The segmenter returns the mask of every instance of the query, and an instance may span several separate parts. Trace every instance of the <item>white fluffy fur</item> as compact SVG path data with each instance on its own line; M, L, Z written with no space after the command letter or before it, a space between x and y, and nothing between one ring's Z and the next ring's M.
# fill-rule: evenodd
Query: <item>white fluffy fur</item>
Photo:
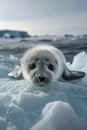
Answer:
M64 71L64 70L66 66L65 64L66 64L65 58L61 51L58 49L52 46L48 45L39 45L37 46L36 46L33 48L27 51L24 55L22 59L22 64L21 62L22 68L22 73L25 79L29 81L30 81L29 73L27 71L25 65L26 67L26 62L29 58L31 54L32 56L34 52L35 53L36 50L46 50L50 52L55 56L58 63L58 69L53 76L54 81L55 80L59 80Z

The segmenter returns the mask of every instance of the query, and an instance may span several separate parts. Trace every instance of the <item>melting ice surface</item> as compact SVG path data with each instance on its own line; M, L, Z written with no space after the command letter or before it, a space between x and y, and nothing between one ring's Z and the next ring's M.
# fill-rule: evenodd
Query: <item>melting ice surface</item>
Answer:
M47 86L41 87L36 86L32 86L31 84L24 80L16 80L8 78L7 74L11 71L12 71L14 67L17 69L19 65L19 61L16 57L12 56L7 57L1 56L0 57L0 130L87 130L87 76L80 80L78 80L71 82L55 82ZM87 55L84 51L75 56L73 60L72 64L68 63L67 64L68 67L73 70L81 70L87 73Z

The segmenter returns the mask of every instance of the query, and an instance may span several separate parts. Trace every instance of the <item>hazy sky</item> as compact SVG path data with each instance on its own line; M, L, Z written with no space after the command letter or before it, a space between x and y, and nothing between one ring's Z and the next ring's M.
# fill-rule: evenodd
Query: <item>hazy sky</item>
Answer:
M11 29L24 30L29 32L29 33L33 35L52 34L56 34L61 35L66 33L79 34L83 34L87 33L87 0L0 0L0 29Z

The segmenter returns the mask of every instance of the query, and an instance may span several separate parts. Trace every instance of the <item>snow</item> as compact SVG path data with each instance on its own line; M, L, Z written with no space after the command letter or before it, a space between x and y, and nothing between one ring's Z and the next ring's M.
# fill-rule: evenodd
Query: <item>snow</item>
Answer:
M87 74L84 78L70 82L65 82L57 81L49 85L42 87L36 86L30 85L32 84L28 82L23 79L24 80L16 80L8 78L8 73L14 69L14 67L16 71L19 67L20 63L19 59L18 59L12 55L8 56L10 57L0 56L0 130L65 130L63 129L71 130L87 130ZM86 52L81 52L74 57L72 64L68 63L67 64L68 67L73 70L79 70L83 71L87 73L87 56Z

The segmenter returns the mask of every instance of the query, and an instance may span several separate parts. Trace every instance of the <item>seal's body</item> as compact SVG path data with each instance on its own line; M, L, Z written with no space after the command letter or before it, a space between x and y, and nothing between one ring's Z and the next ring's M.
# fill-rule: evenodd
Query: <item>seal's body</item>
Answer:
M46 84L48 84L52 82L60 79L61 77L66 80L72 80L79 79L85 76L85 74L84 72L72 71L69 70L66 65L66 61L64 56L62 52L58 49L52 46L48 45L38 45L34 47L26 52L23 57L21 63L21 69L19 71L12 73L14 72L9 73L9 74L10 77L14 77L18 79L22 77L26 80L33 83L33 84L37 85L42 86Z

